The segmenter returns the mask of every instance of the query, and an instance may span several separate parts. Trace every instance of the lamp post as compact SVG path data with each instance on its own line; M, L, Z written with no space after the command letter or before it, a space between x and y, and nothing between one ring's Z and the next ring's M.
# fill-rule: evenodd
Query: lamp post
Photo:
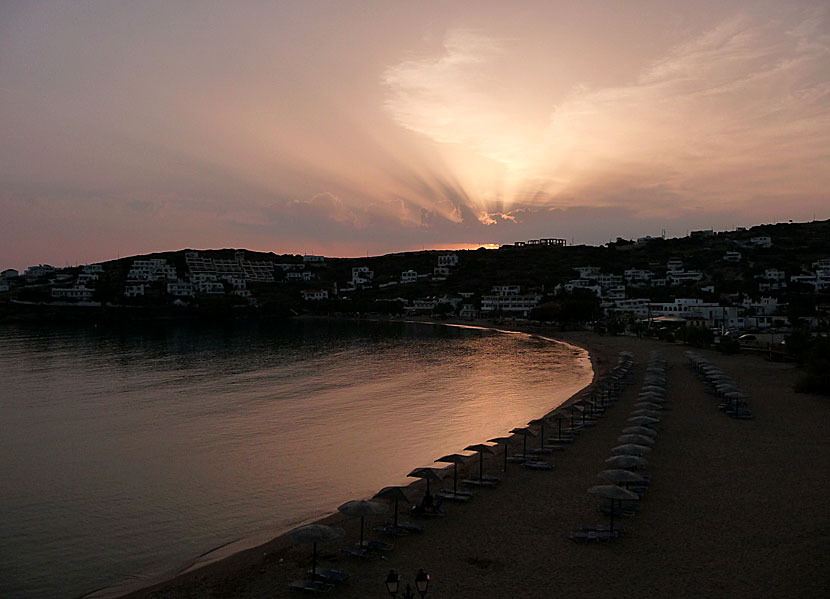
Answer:
M415 577L415 583L417 591L421 598L424 598L429 587L430 579L429 575L421 567L418 571ZM386 588L392 598L396 598L400 584L400 579L398 573L394 570L390 570L385 581ZM401 599L416 599L409 583L407 582L405 590Z

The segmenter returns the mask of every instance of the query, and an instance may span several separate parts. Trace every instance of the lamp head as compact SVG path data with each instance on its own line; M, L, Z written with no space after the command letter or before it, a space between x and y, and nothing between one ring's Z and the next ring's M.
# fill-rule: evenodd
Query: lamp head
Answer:
M396 571L393 569L388 572L385 583L386 588L390 595L390 596L395 597L398 591L399 583L399 577Z
M430 577L422 567L416 575L415 580L416 587L418 591L422 598L426 595L429 585L430 581Z

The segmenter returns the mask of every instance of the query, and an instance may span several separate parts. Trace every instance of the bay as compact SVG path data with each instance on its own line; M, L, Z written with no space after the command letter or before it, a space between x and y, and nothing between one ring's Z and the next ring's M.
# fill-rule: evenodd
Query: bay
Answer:
M301 320L282 323L236 323L229 325L158 323L120 327L10 326L0 327L0 514L0 596L77 597L101 588L104 597L128 583L143 584L168 574L215 547L245 545L330 512L345 500L369 497L382 486L411 482L404 477L414 467L431 465L436 457L507 432L554 407L590 382L592 371L585 351L533 335L404 322Z

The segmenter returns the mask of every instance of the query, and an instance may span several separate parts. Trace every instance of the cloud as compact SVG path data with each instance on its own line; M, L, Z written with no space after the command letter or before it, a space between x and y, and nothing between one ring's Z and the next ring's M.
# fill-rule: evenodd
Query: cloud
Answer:
M399 125L435 141L452 165L463 189L481 189L483 181L491 183L490 194L469 193L471 207L485 223L496 202L509 208L574 201L591 205L612 205L624 202L639 213L667 213L693 198L698 203L723 202L734 206L757 201L765 192L788 191L793 194L826 193L830 178L826 167L830 140L830 46L823 11L795 11L772 18L738 14L679 44L641 69L638 76L623 85L601 87L578 85L552 106L546 124L522 116L501 97L492 68L501 54L512 52L510 44L472 31L449 31L439 57L408 60L386 69L383 81L387 88L385 107ZM459 148L497 166L488 173L480 165L468 170ZM659 199L651 193L639 198L626 192L633 190L664 189Z

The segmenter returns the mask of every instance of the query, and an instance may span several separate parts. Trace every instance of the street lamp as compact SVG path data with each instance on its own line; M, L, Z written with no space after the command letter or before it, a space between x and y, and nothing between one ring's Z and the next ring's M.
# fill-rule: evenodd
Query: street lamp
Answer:
M425 597L430 583L430 577L421 567L418 571L415 577L415 582L416 588L421 598ZM396 598L399 589L400 581L398 573L394 570L390 570L387 576L385 583L387 590L392 598ZM406 588L401 599L416 599L409 583L407 583Z

